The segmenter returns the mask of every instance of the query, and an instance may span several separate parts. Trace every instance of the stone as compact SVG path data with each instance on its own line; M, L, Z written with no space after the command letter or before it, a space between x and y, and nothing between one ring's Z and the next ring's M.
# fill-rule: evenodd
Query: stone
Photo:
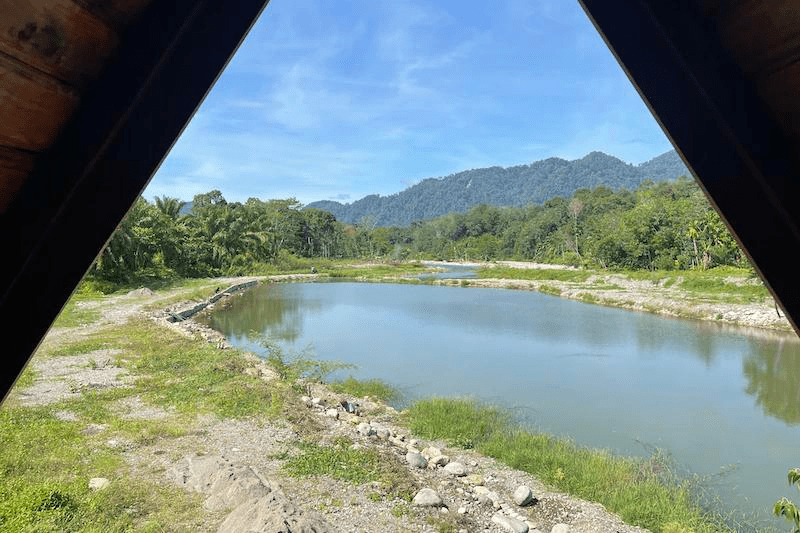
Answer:
M311 401L312 404L317 406L324 405L324 400L318 397L314 397L316 398L312 398Z
M99 477L97 478L91 478L88 483L88 488L95 491L102 490L110 486L110 481L106 478Z
M509 517L501 513L495 513L492 517L492 522L500 526L506 531L513 533L528 533L529 529L528 525L514 518Z
M337 409L332 408L325 410L325 415L330 418L337 419L338 419L339 415L339 413Z
M427 466L427 462L421 454L417 452L408 452L406 455L406 462L411 466L415 468L424 468Z
M465 467L462 463L456 462L449 462L444 468L445 471L455 476L465 476L467 472Z
M415 495L412 501L414 505L426 507L439 507L443 505L441 497L431 488L423 488Z
M391 433L388 429L384 428L380 428L376 429L376 434L379 438L383 440L387 440L391 437Z
M458 511L457 509L458 514L462 514L462 515L467 513L467 511L466 507L462 507L464 506L460 507L459 506Z
M445 455L438 455L430 458L430 462L435 465L440 466L446 466L449 462L449 457Z
M375 430L371 426L371 425L365 422L358 423L357 429L358 433L364 436L369 436L375 434Z
M301 397L301 401L308 407L312 406L311 405L311 398L308 396L304 396L306 395L302 396Z
M434 457L441 456L442 454L441 450L435 447L431 446L423 449L422 454L425 458L429 460Z
M559 524L554 525L551 530L551 533L570 533L571 529L569 525L563 523L559 523Z
M528 505L533 499L533 495L531 490L528 486L522 485L515 490L513 496L513 500L517 505L522 506Z
M467 484L475 486L483 486L485 482L484 478L479 474L471 474L464 477L461 481Z

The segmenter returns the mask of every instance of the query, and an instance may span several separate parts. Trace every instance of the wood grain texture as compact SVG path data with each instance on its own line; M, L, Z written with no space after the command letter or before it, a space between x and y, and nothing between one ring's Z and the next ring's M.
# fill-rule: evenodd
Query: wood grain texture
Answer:
M73 86L82 87L97 76L118 43L117 34L110 26L71 0L0 0L0 51Z
M0 54L0 146L22 149L33 152L41 152L50 147L78 104L79 98L76 90L15 59Z

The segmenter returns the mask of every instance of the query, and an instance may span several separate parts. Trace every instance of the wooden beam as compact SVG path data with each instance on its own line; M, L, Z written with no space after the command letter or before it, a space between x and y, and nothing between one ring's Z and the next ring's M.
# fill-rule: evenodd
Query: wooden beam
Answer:
M4 238L4 257L0 265L0 322L9 334L3 339L4 371L0 377L0 390L4 396L97 254L150 178L268 1L264 0L175 0L167 2L155 2L129 27L113 61L95 82L90 83L72 120L67 124L56 142L0 218L0 233Z
M628 0L619 2L580 0L584 9L655 117L765 280L771 292L782 305L796 332L800 311L800 279L790 258L791 250L800 249L800 212L794 205L800 191L800 177L788 135L767 116L768 105L758 95L752 83L721 44L714 22L708 16L716 10L695 1Z

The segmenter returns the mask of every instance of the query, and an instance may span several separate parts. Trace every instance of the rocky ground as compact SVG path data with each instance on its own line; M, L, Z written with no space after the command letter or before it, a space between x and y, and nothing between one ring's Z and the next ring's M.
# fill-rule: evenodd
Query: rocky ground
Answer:
M287 421L243 420L222 420L211 417L197 417L190 431L175 439L134 442L111 438L105 444L119 451L135 475L158 484L176 485L203 495L202 522L206 531L235 532L351 532L398 531L595 533L643 531L627 525L599 505L551 491L532 476L506 467L468 450L449 448L442 442L428 442L414 437L402 426L399 414L389 406L364 398L353 398L334 393L325 384L307 383L299 397L297 417L303 419L302 431ZM44 405L80 395L86 388L104 389L129 386L128 375L114 360L118 354L113 348L54 358L35 356L31 361L37 376L31 387L14 391L10 400L25 405ZM50 347L79 340L105 326L139 316L149 317L163 326L212 343L224 350L227 346L220 335L190 320L170 322L168 318L197 302L165 304L174 300L174 294L143 289L131 293L82 303L100 311L100 320L82 327L51 330L42 346ZM375 450L384 466L403 482L409 501L392 493L381 483L356 484L324 477L291 477L281 468L285 460L297 453L301 439L344 449ZM113 409L124 419L150 419L169 424L178 414L148 404L137 396L123 398ZM276 373L255 357L247 371L267 380L277 379ZM88 437L101 438L108 428L103 424L90 424L82 431ZM86 482L99 491L112 481L97 477ZM219 279L222 287L249 279ZM76 421L76 414L64 411L57 416Z

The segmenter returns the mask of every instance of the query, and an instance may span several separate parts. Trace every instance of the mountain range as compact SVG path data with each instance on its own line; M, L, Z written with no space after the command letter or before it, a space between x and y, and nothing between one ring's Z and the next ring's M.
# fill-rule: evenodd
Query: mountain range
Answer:
M405 226L414 221L431 218L453 212L464 212L473 206L482 203L499 206L520 206L542 203L556 196L569 197L578 189L604 185L615 190L624 189L633 190L646 180L659 181L670 180L690 173L674 149L639 165L632 165L606 153L594 151L580 159L570 161L559 158L550 158L519 166L483 168L463 171L444 177L426 179L400 192L388 196L370 195L348 204L326 200L311 203L304 207L329 211L339 220L346 223L356 223L366 216L373 216L377 226Z

